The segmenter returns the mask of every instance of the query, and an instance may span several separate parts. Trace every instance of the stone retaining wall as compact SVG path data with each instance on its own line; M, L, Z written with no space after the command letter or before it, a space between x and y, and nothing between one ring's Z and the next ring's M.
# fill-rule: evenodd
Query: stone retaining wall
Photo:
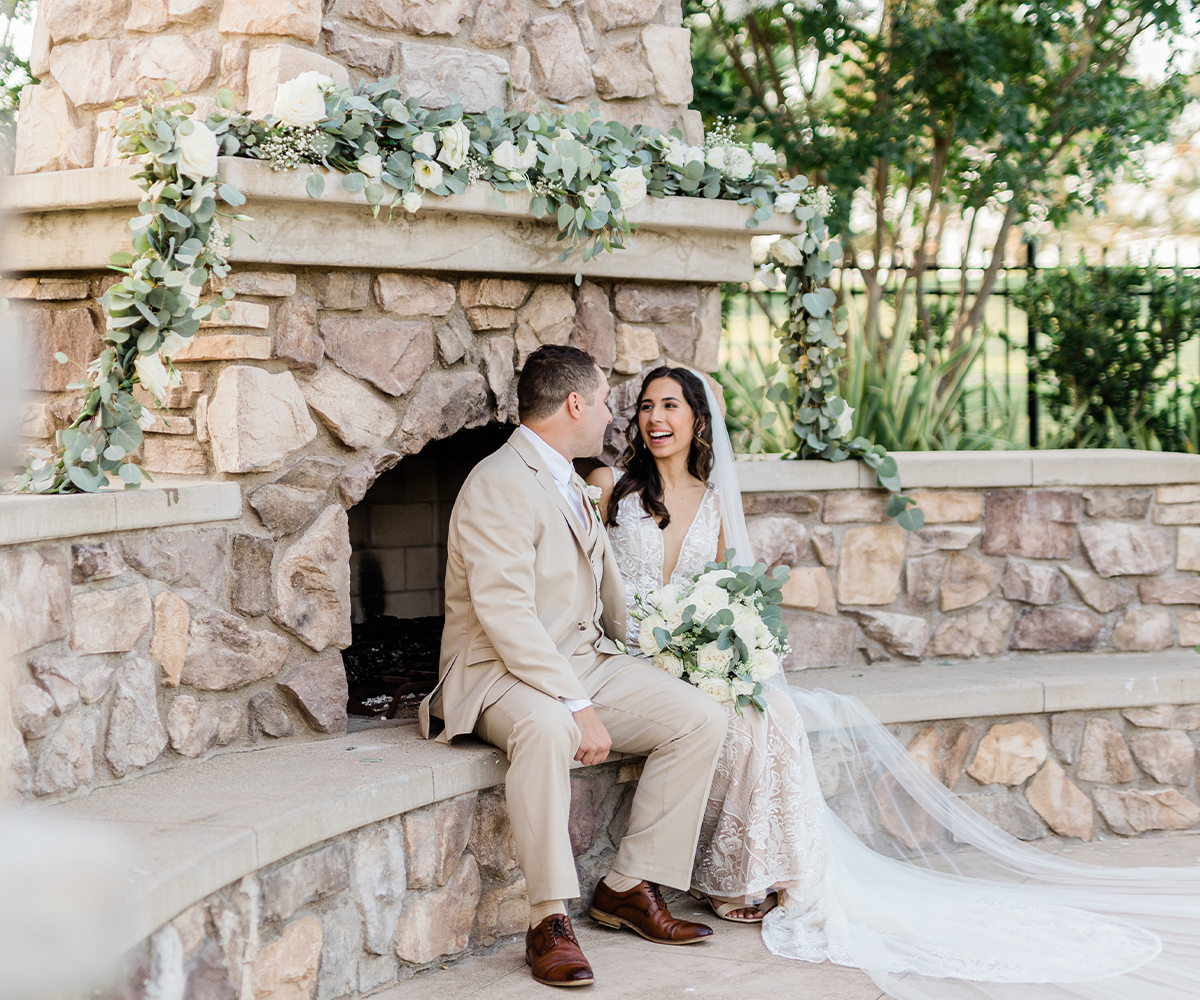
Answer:
M378 476L408 455L466 428L515 422L515 377L529 353L542 343L577 344L611 372L616 406L628 408L641 382L630 376L662 360L714 369L720 330L719 294L715 286L547 281L314 269L234 271L227 283L238 292L229 321L207 326L175 359L184 378L144 441L142 464L154 474L236 479L245 497L241 520L147 532L121 532L0 550L0 620L11 622L19 666L13 707L24 745L1 719L18 762L17 786L34 795L61 795L259 739L302 738L345 729L346 682L339 650L351 642L351 542L346 508L358 503ZM65 388L76 369L53 362L57 351L82 366L99 353L102 316L96 298L112 277L86 274L8 279L3 288L27 323L35 371L23 430L30 443L45 444L77 414L83 399Z
M1192 828L1200 819L1196 758L1200 737L1200 705L1162 705L1126 709L960 720L890 727L924 768L960 796L963 802L1019 840L1036 841L1051 836L1088 840ZM814 755L826 800L856 832L886 851L933 844L936 825L905 795L896 796L897 809L867 815L837 762L842 754L833 746Z
M528 916L525 881L518 867L502 787L462 796L355 830L245 877L188 908L126 956L121 980L98 995L123 1000L171 995L184 1000L330 1000L368 994L458 955L492 948L497 942L525 932ZM570 832L584 895L573 904L578 916L598 879L606 873L628 821L630 801L641 766L637 761L602 765L573 775Z
M111 128L118 119L112 103L137 98L169 77L190 94L203 115L213 107L219 87L237 93L239 104L260 117L273 113L277 85L313 69L343 83L398 75L404 93L422 97L427 107L442 107L454 96L472 113L498 106L533 108L542 102L581 107L598 100L605 117L667 129L681 125L694 145L703 137L699 113L686 110L692 96L689 31L683 27L680 0L577 0L569 4L515 0L326 0L38 0L30 69L39 83L22 91L15 164L17 174L117 164L118 160Z
M527 917L525 883L516 860L502 787L462 795L325 841L228 885L187 909L128 954L121 982L99 994L112 1000L160 996L163 983L186 982L181 1000L296 998L331 1000L368 994L426 969L524 933ZM1190 828L1200 821L1195 762L1200 730L1200 705L961 720L893 727L923 767L983 816L1020 840L1087 840ZM581 917L596 881L607 871L625 827L641 764L634 759L580 770L573 775L570 829L583 895L572 903L574 917ZM876 808L870 797L852 792L837 747L823 747L814 758L826 800L857 834L885 853L903 853L936 843L938 827L904 795L895 796L895 807ZM857 774L858 788L875 785L878 776Z
M1051 489L923 489L910 492L926 514L926 528L909 534L884 517L885 492L859 489L746 495L744 504L758 556L769 563L793 567L785 593L786 615L793 637L788 669L869 664L888 659L907 662L1100 649L1151 652L1200 642L1200 485L1185 484L1150 487L1067 487Z

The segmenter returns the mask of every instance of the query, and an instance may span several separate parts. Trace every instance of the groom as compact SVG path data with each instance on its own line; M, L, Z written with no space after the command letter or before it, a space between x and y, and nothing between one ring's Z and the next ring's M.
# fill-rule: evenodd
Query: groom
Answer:
M518 383L520 425L503 447L474 468L458 496L449 527L440 682L419 710L423 735L445 741L470 732L505 751L511 764L506 781L506 797L519 861L526 878L531 913L525 954L535 980L550 986L575 986L593 983L593 973L573 933L564 901L580 894L568 828L571 761L597 765L612 750L647 755L628 824L610 873L597 885L589 914L610 927L629 927L649 940L666 944L690 944L712 935L710 927L671 918L657 886L688 887L704 806L726 730L726 716L718 702L639 659L622 653L615 640L624 639L625 591L603 527L571 460L600 453L610 417L607 380L588 353L567 346L543 346L528 357Z

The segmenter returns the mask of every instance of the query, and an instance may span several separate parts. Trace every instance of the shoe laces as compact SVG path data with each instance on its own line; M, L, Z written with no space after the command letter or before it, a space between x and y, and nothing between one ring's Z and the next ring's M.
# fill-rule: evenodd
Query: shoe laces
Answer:
M550 924L549 931L552 938L562 938L578 945L578 943L568 919L565 915L555 915Z
M669 913L664 899L662 895L660 887L656 883L648 882L647 884L649 893L659 909Z

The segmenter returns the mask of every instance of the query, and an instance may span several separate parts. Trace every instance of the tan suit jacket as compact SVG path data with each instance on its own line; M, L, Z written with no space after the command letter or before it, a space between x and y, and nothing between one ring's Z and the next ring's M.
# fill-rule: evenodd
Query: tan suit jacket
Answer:
M421 734L444 741L473 731L482 712L520 681L556 699L588 699L581 677L608 655L621 652L612 639L625 640L625 587L603 527L590 503L585 505L591 524L581 525L535 448L519 432L472 471L455 502L449 527L445 593L446 622L442 640L439 684L419 707Z

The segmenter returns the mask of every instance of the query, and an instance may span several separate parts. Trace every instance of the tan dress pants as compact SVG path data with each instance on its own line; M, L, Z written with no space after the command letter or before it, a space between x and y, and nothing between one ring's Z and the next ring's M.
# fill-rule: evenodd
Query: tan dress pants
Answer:
M630 655L605 656L581 678L599 717L612 738L614 751L648 755L634 798L627 831L612 867L624 875L679 888L688 888L700 828L715 766L723 745L727 723L724 707L697 689ZM506 779L506 798L519 861L524 872L530 903L570 899L581 894L568 829L571 794L569 770L581 737L570 711L558 700L519 682L483 712L476 727L477 736L505 751L511 764Z

